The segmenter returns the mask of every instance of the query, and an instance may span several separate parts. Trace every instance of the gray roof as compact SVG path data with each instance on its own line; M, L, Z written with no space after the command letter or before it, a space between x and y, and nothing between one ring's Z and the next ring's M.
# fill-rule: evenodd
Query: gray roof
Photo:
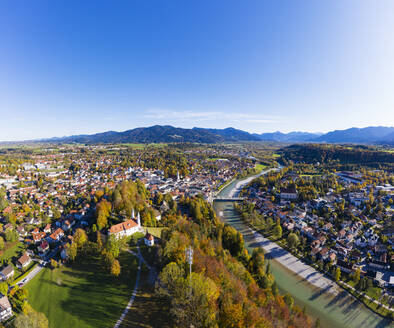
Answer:
M0 273L5 276L9 275L10 273L14 271L14 269L12 265L9 265L3 269Z
M7 297L8 296L1 296L0 299L0 308L4 309L8 309L12 307L11 306Z

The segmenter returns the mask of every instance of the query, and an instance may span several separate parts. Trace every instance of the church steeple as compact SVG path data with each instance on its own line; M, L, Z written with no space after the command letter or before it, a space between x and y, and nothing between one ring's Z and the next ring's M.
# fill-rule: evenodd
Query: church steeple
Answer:
M140 217L140 213L138 211L137 214L137 221L138 227L141 227Z

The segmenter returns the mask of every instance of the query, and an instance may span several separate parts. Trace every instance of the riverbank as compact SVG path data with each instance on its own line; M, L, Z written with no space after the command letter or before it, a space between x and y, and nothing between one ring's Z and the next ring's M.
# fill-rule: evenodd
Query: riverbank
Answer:
M349 293L350 296L362 303L369 309L383 318L389 317L394 310L388 306L379 302L376 300L370 297L365 293L357 290L345 282L341 280L339 282L335 282L332 278L319 271L317 268L305 263L303 259L294 255L289 251L255 230L256 228L252 225L245 222L245 223L254 234L263 238L263 242L262 247L266 253L266 257L277 261L290 271L298 275L313 285L331 294L336 295L343 290ZM271 247L263 247L268 241L271 245ZM277 256L274 254L282 254L284 255ZM256 241L258 241L260 237L256 237ZM323 283L323 279L327 281L327 283ZM303 264L303 268L300 264L299 263ZM295 261L296 258L299 261Z
M258 232L249 227L250 230L254 237L257 244L256 247L261 247L265 251L265 255L267 258L275 260L300 277L314 286L320 288L333 295L337 295L340 291L339 287L332 281L316 270L312 267L304 263L285 249L263 236Z
M346 291L338 287L338 294L328 292L324 289L317 287L306 280L296 273L290 270L275 259L269 259L270 267L281 294L288 293L292 295L297 305L302 308L305 307L307 314L314 319L319 318L322 328L357 328L366 327L375 328L392 327L392 321L377 315ZM222 221L229 224L239 231L244 237L246 247L250 252L261 244L256 239L255 233L244 222L239 215L234 209L232 202L219 201L214 203L215 210L219 215ZM233 189L239 189L243 185L250 182L244 179L240 179L233 182L219 193L219 196L226 198ZM268 170L262 173L267 173Z

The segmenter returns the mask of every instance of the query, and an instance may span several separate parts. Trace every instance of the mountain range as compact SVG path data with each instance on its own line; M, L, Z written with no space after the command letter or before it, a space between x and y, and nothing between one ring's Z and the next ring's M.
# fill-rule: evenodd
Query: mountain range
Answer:
M394 127L382 127L352 128L344 130L337 130L326 133L292 132L288 133L276 132L270 133L254 134L233 128L219 129L197 128L188 129L184 128L179 128L167 125L163 126L159 125L137 128L121 132L111 131L88 135L75 135L66 137L45 139L37 140L40 142L51 142L68 143L73 142L93 144L94 143L156 143L161 142L165 143L178 142L216 143L225 142L236 142L247 141L251 142L264 141L291 143L309 142L324 143L351 143L374 144L383 144L394 145Z

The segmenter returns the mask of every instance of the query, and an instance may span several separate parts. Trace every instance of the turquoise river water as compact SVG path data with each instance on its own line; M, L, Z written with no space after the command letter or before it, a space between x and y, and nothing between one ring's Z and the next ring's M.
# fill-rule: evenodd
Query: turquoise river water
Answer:
M379 316L367 308L360 302L344 291L335 296L329 294L305 281L299 276L292 272L282 265L274 260L270 260L271 269L281 293L288 293L293 296L297 305L301 307L306 307L307 314L314 318L319 317L322 328L393 328L394 326L392 322ZM254 239L250 231L233 208L233 202L229 201L214 201L214 207L222 221L231 225L243 234L246 246L250 252L255 247L259 246ZM218 197L227 197L234 192L236 185L242 180L236 180L231 183L220 191Z

